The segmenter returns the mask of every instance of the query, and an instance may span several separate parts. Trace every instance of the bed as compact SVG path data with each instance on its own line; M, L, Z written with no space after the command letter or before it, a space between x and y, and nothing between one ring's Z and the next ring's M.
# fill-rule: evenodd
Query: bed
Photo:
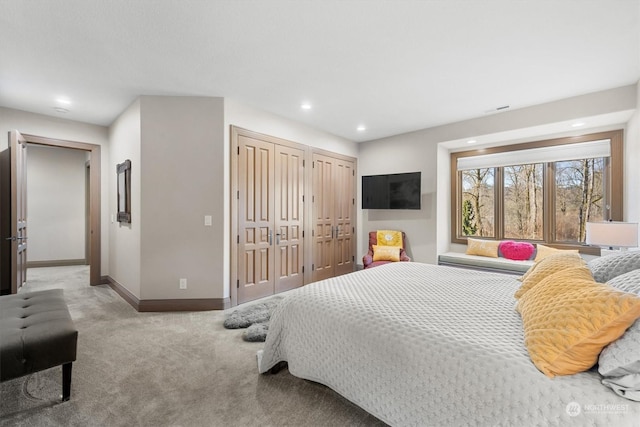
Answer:
M548 378L532 364L524 344L521 317L515 309L514 293L521 285L515 276L418 263L393 263L310 284L289 293L273 314L264 349L258 352L259 373L266 373L286 362L292 375L326 385L381 420L393 426L506 425L565 425L640 426L640 404L619 396L601 383L602 378L596 369L573 375Z

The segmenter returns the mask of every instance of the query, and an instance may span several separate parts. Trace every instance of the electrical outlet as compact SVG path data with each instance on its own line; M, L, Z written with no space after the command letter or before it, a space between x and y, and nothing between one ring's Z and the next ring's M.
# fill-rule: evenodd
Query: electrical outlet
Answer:
M181 278L179 282L179 288L182 289L187 289L187 279L185 278Z

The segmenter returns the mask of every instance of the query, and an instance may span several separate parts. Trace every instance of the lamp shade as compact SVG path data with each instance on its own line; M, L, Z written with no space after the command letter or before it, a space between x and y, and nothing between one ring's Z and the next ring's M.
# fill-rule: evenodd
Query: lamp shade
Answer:
M586 227L586 243L590 245L626 248L638 246L638 223L633 223L609 221L610 222L587 222Z

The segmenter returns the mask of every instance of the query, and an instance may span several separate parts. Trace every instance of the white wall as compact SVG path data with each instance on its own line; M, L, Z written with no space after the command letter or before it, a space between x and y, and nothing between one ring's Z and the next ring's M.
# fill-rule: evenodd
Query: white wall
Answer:
M101 191L103 199L101 206L101 217L102 221L101 228L101 275L108 274L109 258L108 220L109 207L104 198L109 192L109 184L108 180L109 172L109 163L108 148L109 144L108 127L67 120L61 118L37 114L6 108L0 106L0 151L8 148L8 131L17 130L22 133L51 138L101 145Z
M636 110L632 117L628 122L625 131L625 189L624 220L631 222L640 222L640 81L636 84L637 94L637 105Z
M140 150L141 139L140 110L140 101L136 100L133 104L126 109L114 122L109 129L109 162L106 168L109 184L108 198L103 200L103 205L107 206L109 214L103 217L103 224L108 224L109 248L109 276L126 288L139 299L141 294L140 283L140 257L141 247L140 243L141 209L140 203L141 193L141 180L142 172ZM131 160L132 166L131 170L132 210L131 214L132 222L128 224L117 222L117 178L116 165L128 159Z
M450 211L449 144L473 138L488 146L496 144L515 143L560 136L624 128L633 110L637 108L637 85L632 85L545 104L436 127L359 144L359 175L421 170L423 177L423 195L437 205L435 214L423 211L415 216L407 211L359 211L361 228L358 247L362 254L368 245L363 231L375 230L383 225L406 231L410 245L409 254L415 261L437 263L437 253L448 250L450 239ZM633 130L628 129L625 136L626 154L631 158L638 155L640 148L637 140L633 141ZM597 127L569 130L572 119L593 119L590 123L597 123ZM637 206L640 201L639 192L628 192L625 211L629 213L629 206ZM628 174L625 183L628 188L634 188L638 181L637 171L634 176ZM627 170L639 168L630 165L625 165ZM617 121L621 117L626 117L623 122Z
M225 141L229 143L229 126L234 125L249 130L310 146L353 157L358 157L358 144L354 142L308 126L298 122L284 118L280 116L257 109L231 98L225 98L225 106L224 110L225 120Z
M28 261L85 260L86 200L86 167L87 153L79 150L33 145L28 148L27 175L27 208L29 223Z

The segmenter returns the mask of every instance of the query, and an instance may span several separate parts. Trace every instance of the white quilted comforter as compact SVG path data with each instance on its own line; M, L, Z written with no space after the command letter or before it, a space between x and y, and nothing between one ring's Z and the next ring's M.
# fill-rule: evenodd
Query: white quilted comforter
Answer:
M601 384L601 376L594 370L580 374L549 379L537 370L530 360L524 346L521 319L515 309L514 293L520 283L512 276L417 263L394 263L310 284L289 293L273 315L264 349L258 355L260 373L264 373L281 361L287 361L290 373L298 377L324 384L385 422L395 426L437 426L470 425L493 426L569 425L584 426L640 426L640 403L626 400Z

